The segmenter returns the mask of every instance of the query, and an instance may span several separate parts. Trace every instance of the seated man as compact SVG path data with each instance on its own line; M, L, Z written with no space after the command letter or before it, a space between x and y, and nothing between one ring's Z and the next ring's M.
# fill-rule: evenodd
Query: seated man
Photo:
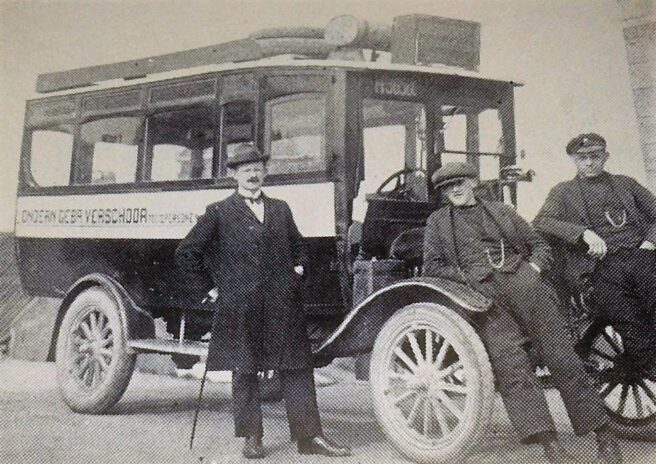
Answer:
M651 370L654 374L654 320L656 308L656 211L656 196L630 177L610 174L603 169L609 156L604 138L596 133L578 135L567 144L566 151L577 167L578 175L572 180L563 182L554 187L534 221L535 229L563 243L564 277L571 293L578 294L592 283L591 306L594 317L610 324L621 334L625 349L639 371Z
M541 276L541 272L549 266L551 259L549 246L511 207L499 202L478 201L474 194L477 178L476 168L466 163L451 163L443 166L433 175L433 182L446 195L449 204L430 215L426 226L424 244L424 275L442 277L463 282L494 301L495 305L476 322L479 334L486 346L501 395L514 428L524 443L541 443L549 462L571 462L572 458L560 446L542 387L533 370L527 353L526 338L538 349L561 394L576 433L582 435L595 430L599 457L603 463L622 463L619 446L607 429L607 417L598 394L575 352L560 312L557 295Z

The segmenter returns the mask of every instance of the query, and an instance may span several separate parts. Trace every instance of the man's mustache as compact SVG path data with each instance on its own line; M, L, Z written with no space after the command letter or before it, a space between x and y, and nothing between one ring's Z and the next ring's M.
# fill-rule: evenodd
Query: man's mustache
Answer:
M256 182L260 180L260 177L258 176L252 176L248 178L248 181L251 182Z

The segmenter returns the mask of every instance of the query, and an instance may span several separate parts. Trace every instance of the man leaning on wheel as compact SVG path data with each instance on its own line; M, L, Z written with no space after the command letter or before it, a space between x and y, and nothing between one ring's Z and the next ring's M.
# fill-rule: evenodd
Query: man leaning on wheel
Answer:
M433 184L448 198L448 205L431 214L426 225L424 245L424 275L441 277L465 283L494 301L494 306L477 321L478 331L486 347L504 404L512 424L523 443L541 443L548 462L557 463L576 462L560 444L541 384L535 375L527 351L527 341L538 349L563 399L575 432L580 436L595 431L599 461L606 463L622 463L622 457L618 444L607 429L608 419L598 394L575 352L559 308L559 302L555 291L541 276L552 260L550 247L511 207L499 202L479 201L473 193L477 182L477 170L469 163L448 163L435 172L432 178Z
M572 293L585 292L588 283L592 288L590 303L594 318L609 324L620 334L634 372L642 372L656 379L654 319L656 307L656 196L631 177L611 174L603 169L610 155L606 149L606 141L600 134L588 133L577 136L567 144L566 151L578 170L575 178L558 184L551 191L533 223L536 230L555 239L563 251L564 262L563 277Z

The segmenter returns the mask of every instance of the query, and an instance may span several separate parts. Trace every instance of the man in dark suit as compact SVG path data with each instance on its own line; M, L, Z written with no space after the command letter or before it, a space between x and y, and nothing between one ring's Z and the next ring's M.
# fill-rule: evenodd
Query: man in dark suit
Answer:
M618 445L607 429L607 419L601 400L575 352L559 308L559 300L554 290L546 283L541 274L551 263L550 247L511 207L499 202L478 201L473 192L478 180L476 169L468 163L450 163L437 170L432 179L448 199L448 205L431 214L426 225L424 248L424 275L444 277L467 284L493 301L495 305L476 322L478 331L487 349L500 392L512 424L524 443L540 442L549 462L571 462L572 458L560 445L541 385L534 373L527 352L527 341L537 349L561 394L576 433L580 435L596 431L599 459L606 463L621 463L622 459Z
M592 284L591 308L595 317L612 325L622 336L624 347L638 370L652 376L656 375L654 363L656 300L656 196L630 177L610 174L603 169L609 156L604 138L594 132L577 136L568 143L566 150L577 168L577 177L554 186L534 221L534 228L559 242L563 257L564 277L570 292L577 295Z
M264 458L262 417L259 394L258 373L279 370L292 440L298 440L298 451L303 454L319 454L329 456L347 456L351 450L332 443L323 436L317 407L311 352L299 296L305 256L302 237L285 202L265 196L261 190L266 173L266 157L251 144L240 144L226 163L237 182L237 191L225 200L211 204L176 250L176 260L189 289L199 302L206 294L215 302L215 313L207 362L208 370L233 370L233 403L236 436L245 438L243 453L246 458Z

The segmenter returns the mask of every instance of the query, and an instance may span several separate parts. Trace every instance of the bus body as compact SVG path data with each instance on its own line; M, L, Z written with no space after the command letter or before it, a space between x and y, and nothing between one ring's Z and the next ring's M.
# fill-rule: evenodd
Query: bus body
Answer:
M77 280L91 273L105 273L120 282L139 306L162 318L180 308L180 289L172 253L208 204L226 198L235 189L224 162L234 144L254 140L271 158L265 192L288 202L311 255L305 286L304 309L310 318L340 317L350 309L351 283L339 274L350 259L349 227L364 220L365 199L389 175L404 169L421 169L431 173L444 158L482 160L492 177L504 165L513 164L512 82L489 80L466 72L447 73L425 68L364 63L302 61L280 65L260 64L163 80L46 97L28 101L17 204L16 231L22 283L29 294L61 298ZM483 151L473 145L480 137L472 133L484 118L487 123L498 123L496 138L485 141L495 146ZM419 226L433 208L425 178L419 191L427 208L418 217L405 219L408 226Z

